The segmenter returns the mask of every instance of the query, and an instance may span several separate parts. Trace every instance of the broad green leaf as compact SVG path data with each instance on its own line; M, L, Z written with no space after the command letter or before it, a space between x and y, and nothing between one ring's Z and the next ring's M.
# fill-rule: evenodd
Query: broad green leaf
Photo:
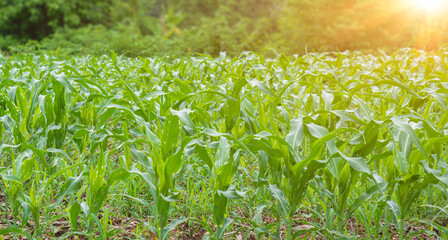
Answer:
M308 123L310 124L304 124L306 125L308 130L313 137L317 138L321 138L328 134L329 133L327 129L321 126L317 125L313 123Z
M269 185L269 189L273 197L275 198L279 201L283 216L286 216L289 212L289 205L286 199L286 197L284 193L275 185Z
M245 197L245 193L243 192L237 191L234 185L230 184L227 190L225 191L218 190L217 193L226 197L229 199L235 200L237 199L241 199Z
M50 208L54 208L60 205L64 199L66 195L69 195L75 193L81 185L83 178L82 174L81 174L77 177L69 177L66 182L62 186L59 192L57 200L52 204L48 207Z
M80 214L81 210L81 205L77 202L73 202L72 206L70 208L70 215L69 215L71 227L74 231L77 231L78 229L78 215Z
M290 132L289 133L286 137L286 141L293 149L297 149L301 144L303 139L303 122L301 118L299 118L291 120L290 128Z
M183 109L179 111L177 111L172 109L170 110L172 114L177 116L185 127L187 131L191 132L195 130L196 128L194 124L192 122L189 115L192 111L189 109Z

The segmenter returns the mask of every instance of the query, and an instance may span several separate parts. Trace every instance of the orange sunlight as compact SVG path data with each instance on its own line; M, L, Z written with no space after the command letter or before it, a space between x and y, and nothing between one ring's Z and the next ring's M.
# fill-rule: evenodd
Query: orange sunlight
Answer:
M412 4L417 8L421 10L423 10L427 12L432 13L436 12L447 6L448 0L411 0Z

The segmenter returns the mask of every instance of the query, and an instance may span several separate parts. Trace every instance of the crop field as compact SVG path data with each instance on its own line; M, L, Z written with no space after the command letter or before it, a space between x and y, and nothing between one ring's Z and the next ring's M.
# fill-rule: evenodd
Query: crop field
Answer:
M389 55L379 51L372 55L355 52L309 54L302 56L283 56L268 58L261 54L246 52L237 58L221 57L157 58L127 58L113 54L109 56L59 57L44 55L0 55L0 239L315 239L448 239L448 52L433 53L404 49Z

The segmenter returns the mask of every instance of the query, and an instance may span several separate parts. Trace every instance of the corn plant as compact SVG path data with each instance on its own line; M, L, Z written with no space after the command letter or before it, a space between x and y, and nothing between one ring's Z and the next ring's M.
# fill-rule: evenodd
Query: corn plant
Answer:
M232 183L233 178L237 169L236 162L236 158L239 158L239 151L232 148L228 140L222 135L216 148L216 153L214 154L208 145L197 143L194 148L200 158L207 166L211 175L211 187L213 190L213 222L216 229L213 239L222 239L226 230L232 222L232 220L226 217L226 211L229 200L234 200L244 198L244 192L238 191ZM221 135L213 131L206 131L213 135Z
M185 220L183 219L173 222L174 224L167 226L171 202L175 201L178 192L174 189L175 181L174 177L178 174L182 167L183 159L183 151L188 142L188 137L179 142L180 124L179 119L170 113L166 113L164 122L158 122L158 127L155 133L152 132L149 124L142 122L147 135L147 141L151 144L148 156L134 146L131 147L131 151L138 162L142 165L144 172L137 170L131 171L141 176L149 186L155 207L152 209L157 221L157 228L154 229L155 233L159 239L166 239L168 236L168 232L178 224Z
M222 54L216 58L205 56L177 58L128 58L112 53L108 56L0 55L0 225L6 226L0 233L12 238L22 235L27 238L66 238L77 235L93 238L123 237L111 224L137 216L134 237L167 239L179 224L183 224L176 233L190 235L203 227L213 239L254 235L260 239L264 233L275 239L305 237L338 238L386 238L397 234L403 240L419 233L406 226L418 223L427 226L425 233L437 238L446 238L448 234L442 223L448 219L446 187L447 183L448 89L448 57L445 50L432 53L402 48L391 55L380 51L370 55L357 52L313 53L301 56L287 56L280 54L246 52L235 58L229 58ZM364 222L364 226L352 229L352 221ZM55 226L64 218L70 221L60 228ZM263 220L272 216L278 220L265 224ZM182 231L186 227L192 231Z

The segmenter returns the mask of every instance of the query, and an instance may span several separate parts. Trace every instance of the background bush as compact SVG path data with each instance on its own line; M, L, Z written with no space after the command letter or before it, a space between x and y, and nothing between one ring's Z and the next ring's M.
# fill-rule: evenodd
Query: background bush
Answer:
M273 48L287 54L302 53L306 51L359 50L376 48L393 49L401 47L438 48L448 39L445 27L448 17L442 16L429 16L408 5L409 1L399 0L337 0L243 0L123 0L0 0L0 9L2 13L0 20L0 48L4 51L33 51L37 49L45 51L57 51L69 54L103 54L111 50L128 56L181 55L200 53L215 55L224 50L231 56L246 50L261 51L267 48Z

